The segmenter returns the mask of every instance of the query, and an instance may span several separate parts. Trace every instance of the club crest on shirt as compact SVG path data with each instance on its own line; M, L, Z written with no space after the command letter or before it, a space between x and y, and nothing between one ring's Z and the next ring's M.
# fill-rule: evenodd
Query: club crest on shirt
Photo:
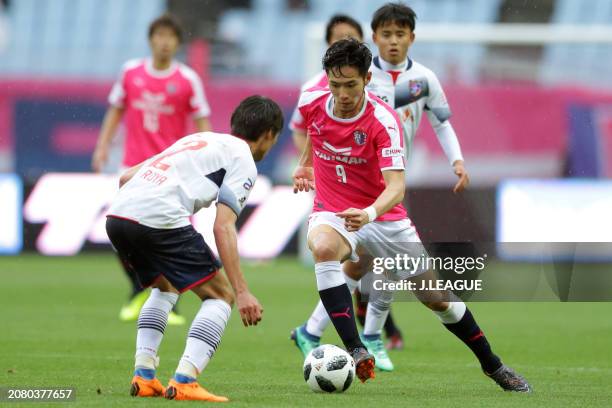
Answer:
M134 85L137 87L143 87L145 84L143 78L139 77L136 77L133 81Z
M422 94L424 87L423 81L421 80L410 80L409 83L409 90L410 94L414 97L418 97Z
M166 90L168 94L175 94L177 91L177 85L171 82L166 85Z
M366 143L367 135L366 133L361 130L355 130L353 134L355 142L358 145L363 145Z
M395 91L394 107L397 109L415 102L421 99L429 96L430 92L428 82L426 78L411 79L406 83L404 82L396 84L394 89Z

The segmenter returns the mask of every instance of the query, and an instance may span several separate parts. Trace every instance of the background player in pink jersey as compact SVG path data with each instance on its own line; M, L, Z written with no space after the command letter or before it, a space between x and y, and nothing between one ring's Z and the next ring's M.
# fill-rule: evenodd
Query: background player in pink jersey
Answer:
M183 38L182 28L175 18L168 14L164 14L151 23L148 34L151 51L151 58L130 60L124 64L121 73L108 98L110 105L103 122L98 141L92 160L92 167L95 172L101 172L108 159L109 147L123 118L125 126L125 138L122 168L131 167L162 151L187 133L188 119L192 119L198 132L210 130L209 120L210 110L200 78L192 69L174 59ZM130 300L120 311L120 319L126 321L136 320L140 309L146 299L146 295L135 276L124 265L124 270L131 281L132 289ZM184 324L184 318L173 312L170 317L170 324Z
M315 273L321 301L344 344L353 355L357 366L357 374L362 381L374 377L373 367L374 357L364 348L364 342L374 340L365 335L363 342L358 336L353 316L349 284L352 280L344 278L340 262L358 262L360 252L374 257L387 258L404 257L417 258L428 256L401 203L404 195L404 156L402 128L396 112L389 106L365 90L372 74L368 70L372 55L365 45L354 40L340 40L329 48L322 62L329 77L329 90L315 89L305 92L300 99L299 109L306 121L308 130L306 147L294 176L294 192L315 189L314 209L309 221L308 243L315 259ZM446 328L469 347L478 360L484 373L506 391L530 392L531 388L527 381L503 363L493 352L487 339L464 302L448 291L415 289L414 293L422 303L436 314ZM382 278L393 281L412 280L417 288L431 288L437 278L436 273L423 265L412 270L392 269ZM391 304L392 291L381 290L372 294L371 303ZM367 319L364 332L369 330Z

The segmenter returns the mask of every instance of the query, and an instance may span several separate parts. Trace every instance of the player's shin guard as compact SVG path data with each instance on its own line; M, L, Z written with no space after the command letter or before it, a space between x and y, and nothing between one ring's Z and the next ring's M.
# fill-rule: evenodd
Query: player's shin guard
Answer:
M199 311L193 321L188 334L185 350L177 368L175 376L175 380L179 382L187 382L194 381L198 374L203 371L215 352L219 344L231 312L231 306L223 300L217 299L208 299L203 302Z
M321 337L324 331L330 323L330 319L328 314L321 300L317 305L313 311L306 324L306 331L310 334L317 337ZM345 275L345 280L348 288L351 293L353 293L357 287L360 282Z
M500 359L492 351L487 339L475 321L470 311L462 301L451 302L448 310L441 312L436 312L445 327L466 344L477 357L484 371L489 374L494 372L502 366Z
M149 297L142 307L137 324L138 330L136 343L135 368L145 370L153 370L153 374L156 367L157 353L160 344L166 327L169 313L178 298L178 294L167 292L162 292L158 289L153 289ZM146 373L145 378L151 375L151 371L142 371Z
M315 263L315 270L318 288L321 300L329 316L346 348L350 350L363 346L358 334L354 318L351 294L346 283L341 269L340 262L335 261Z

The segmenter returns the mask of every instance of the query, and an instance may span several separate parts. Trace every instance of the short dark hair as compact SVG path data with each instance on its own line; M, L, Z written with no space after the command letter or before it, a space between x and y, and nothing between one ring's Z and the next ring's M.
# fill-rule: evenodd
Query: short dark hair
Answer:
M405 27L408 26L414 32L417 16L414 10L410 7L402 3L396 2L398 3L388 3L377 9L373 16L371 23L372 32L374 32L380 27L390 23L394 23L401 27Z
M362 77L366 76L370 67L372 59L372 55L366 44L353 38L349 38L338 41L330 46L326 52L323 59L323 68L328 73L333 70L340 73L341 68L345 66L350 66L356 68Z
M266 132L271 130L275 135L280 132L284 124L283 114L278 104L269 98L258 95L252 95L241 101L241 102L231 115L231 131L233 135L249 141L256 141Z
M363 31L360 23L351 17L347 15L341 14L335 14L328 22L326 28L326 41L329 45L332 34L333 28L338 24L346 24L352 26L358 33L361 39L363 39Z
M169 13L165 13L154 20L149 26L148 37L150 40L154 33L158 28L165 27L172 29L177 37L181 44L183 40L183 30L181 25L177 18Z

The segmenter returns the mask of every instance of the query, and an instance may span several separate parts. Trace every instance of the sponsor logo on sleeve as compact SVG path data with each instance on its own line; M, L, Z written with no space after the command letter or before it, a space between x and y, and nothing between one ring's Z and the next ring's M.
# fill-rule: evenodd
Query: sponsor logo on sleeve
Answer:
M386 148L382 149L382 157L399 157L403 156L404 152L402 148L396 147L388 147L390 148Z
M254 183L254 181L249 178L248 179L243 185L243 188L248 191L253 187Z

